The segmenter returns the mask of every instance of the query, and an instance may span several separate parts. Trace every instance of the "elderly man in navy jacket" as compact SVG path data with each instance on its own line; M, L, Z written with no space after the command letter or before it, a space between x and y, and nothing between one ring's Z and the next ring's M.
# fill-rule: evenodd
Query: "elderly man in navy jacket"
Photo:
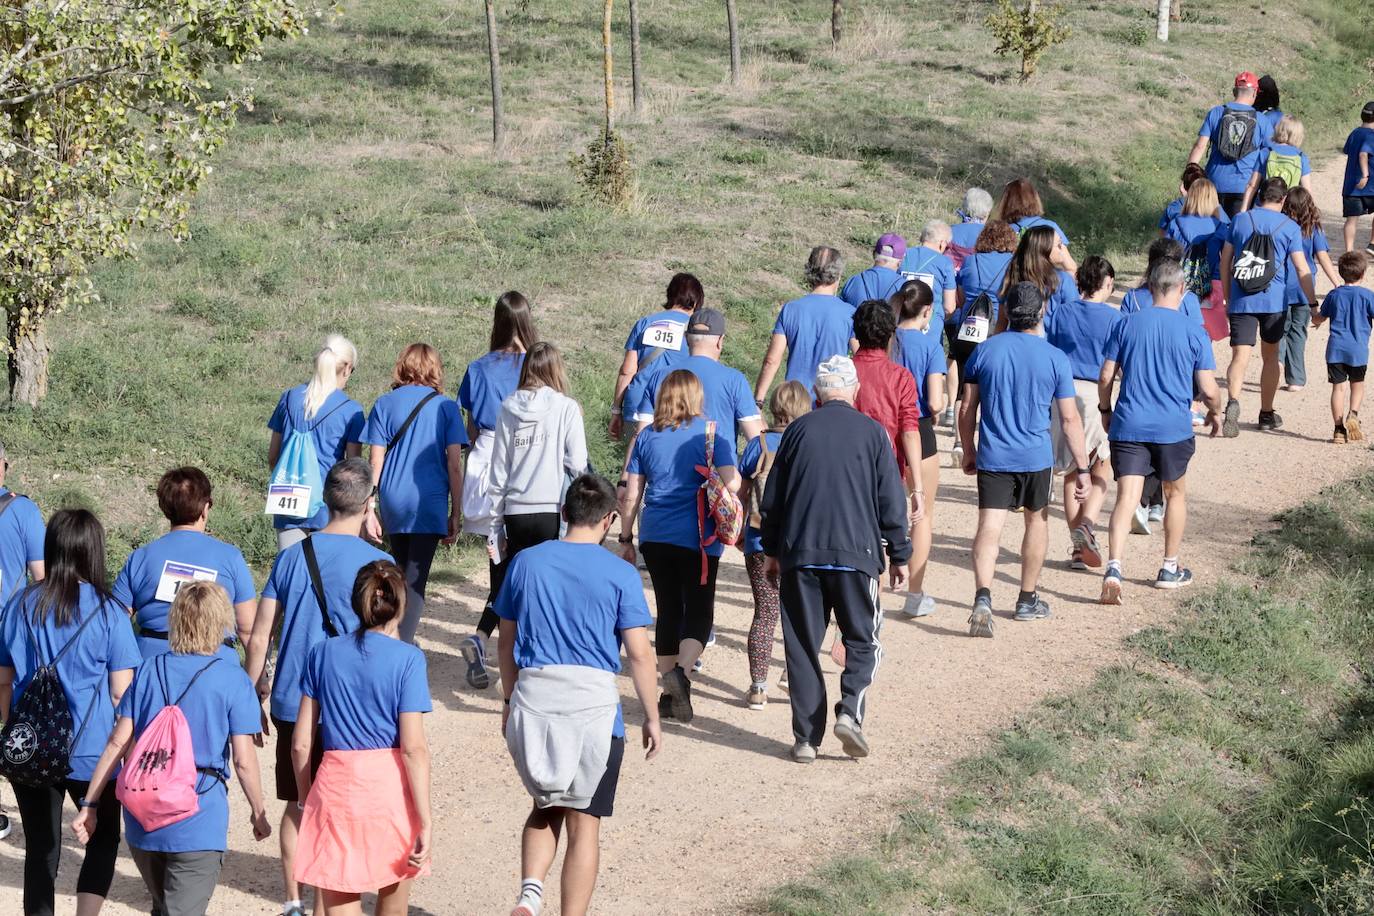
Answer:
M822 407L790 424L779 445L761 503L762 539L769 576L779 584L795 743L791 753L797 763L813 762L827 721L825 688L817 653L833 612L847 652L833 732L847 754L856 758L869 754L862 728L866 697L883 654L878 639L882 618L879 593L885 554L891 561L890 579L893 589L905 588L910 555L908 502L885 429L853 407L859 384L852 359L837 355L819 366L814 389Z

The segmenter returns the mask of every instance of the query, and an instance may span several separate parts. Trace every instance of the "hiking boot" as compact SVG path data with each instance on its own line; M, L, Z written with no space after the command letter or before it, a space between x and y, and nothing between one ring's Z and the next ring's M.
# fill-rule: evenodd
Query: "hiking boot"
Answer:
M747 696L747 702L748 708L755 710L760 710L764 709L767 701L767 695L766 688L754 685L750 687Z
M1348 440L1354 442L1364 440L1358 414L1353 412L1346 417L1345 424L1345 428Z
M487 665L484 641L480 634L472 634L464 639L460 647L460 651L463 658L467 663L466 681L471 688L478 690L485 690L491 685L491 677Z
M1335 426L1331 440L1332 444L1343 445L1347 444L1348 440L1348 433L1346 428L1341 426Z
M685 724L691 722L693 718L693 711L691 701L691 684L686 674L680 666L676 666L662 675L664 693L670 698L670 706L673 718Z
M674 718L671 704L671 698L665 693L660 695L657 705L660 718L664 720Z
M1222 429L1222 436L1226 438L1235 438L1239 436L1240 429L1239 427L1240 405L1239 401L1235 399L1229 399L1225 407Z
M817 749L805 741L799 740L794 743L790 753L791 759L795 762L801 764L811 764L816 760L817 754Z
M1122 598L1123 584L1120 571L1109 566L1103 580L1099 603L1103 605L1114 605L1118 606L1122 604Z
M1140 506L1135 509L1131 523L1131 534L1148 535L1153 534L1150 525L1149 511L1146 507Z
M922 592L908 592L901 611L906 617L914 619L929 616L936 610L936 604L934 598Z
M841 743L846 754L853 758L862 758L869 755L869 747L860 725L848 713L842 713L837 716L833 730L833 734Z
M1192 584L1192 574L1190 570L1179 566L1175 571L1170 571L1164 568L1160 569L1154 584L1157 589L1176 589Z
M1083 525L1074 530L1075 543L1079 548L1081 561L1089 568L1100 568L1103 561L1101 556L1100 547L1091 528Z
M1275 431L1283 427L1282 417L1273 411L1261 411L1258 418L1258 427L1260 431Z
M973 637L993 638L994 620L990 600L986 598L979 598L975 600L969 622L969 635Z
M1052 616L1050 609L1047 603L1036 594L1032 600L1024 602L1018 601L1015 608L1014 619L1018 621L1026 621L1046 619Z

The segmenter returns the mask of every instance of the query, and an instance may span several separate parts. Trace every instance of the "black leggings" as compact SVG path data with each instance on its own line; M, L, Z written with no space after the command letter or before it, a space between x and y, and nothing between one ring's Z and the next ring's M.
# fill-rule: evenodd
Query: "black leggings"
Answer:
M391 552L396 563L404 575L407 586L407 600L399 634L403 641L413 644L424 607L426 587L432 564L441 536L437 534L391 534L389 538Z
M702 559L700 550L653 542L640 544L640 549L652 582L657 610L655 637L656 654L661 657L678 655L681 641L691 639L705 644L713 625L714 600L719 557L708 557L706 584L701 583Z
M55 881L58 871L62 840L64 791L74 802L85 795L89 785L88 781L66 780L62 786L35 787L12 784L25 837L23 892L23 910L26 916L53 916L55 904ZM77 894L86 893L104 897L108 895L113 879L120 840L121 808L116 798L115 787L113 781L107 784L98 804L96 827L86 847L76 886Z
M522 550L559 538L561 514L555 512L503 516L507 544L503 561L499 564L489 562L489 592L477 630L489 638L500 620L492 609L506 574L511 559Z

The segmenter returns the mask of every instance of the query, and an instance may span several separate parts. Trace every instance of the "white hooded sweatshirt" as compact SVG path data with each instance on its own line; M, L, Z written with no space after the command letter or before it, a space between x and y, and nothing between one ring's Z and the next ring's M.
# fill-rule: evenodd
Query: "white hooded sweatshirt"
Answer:
M504 400L498 420L491 465L491 498L495 517L555 512L560 510L566 475L578 475L586 470L588 458L582 413L577 402L549 387L533 390L519 389Z

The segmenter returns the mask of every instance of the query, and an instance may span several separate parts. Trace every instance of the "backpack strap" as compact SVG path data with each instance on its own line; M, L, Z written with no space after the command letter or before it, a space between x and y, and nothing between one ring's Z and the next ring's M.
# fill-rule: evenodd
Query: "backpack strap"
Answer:
M313 423L308 423L305 430L313 433L325 420L348 402L347 397L344 397L332 408L321 417L317 417Z
M424 406L439 395L439 391L430 391L413 409L386 445L388 450L392 448L404 437Z
M19 494L9 491L0 497L0 516L1 518L14 502L19 498Z
M174 702L170 704L179 706L201 675L213 665L220 660L217 655L212 657L210 661L196 672Z
M715 421L709 421L706 423L705 456L706 464L708 471L714 467L714 447L716 428L717 425Z
M302 548L313 591L321 613L324 631L331 638L341 635L328 613L326 594L323 586L321 573L311 535L307 535L302 542Z
M58 652L54 655L48 666L55 667L60 659L71 647L76 641L89 623L103 612L105 606L103 603L91 613L80 623L77 629ZM37 648L36 634L31 630L31 635L34 636L35 648Z

